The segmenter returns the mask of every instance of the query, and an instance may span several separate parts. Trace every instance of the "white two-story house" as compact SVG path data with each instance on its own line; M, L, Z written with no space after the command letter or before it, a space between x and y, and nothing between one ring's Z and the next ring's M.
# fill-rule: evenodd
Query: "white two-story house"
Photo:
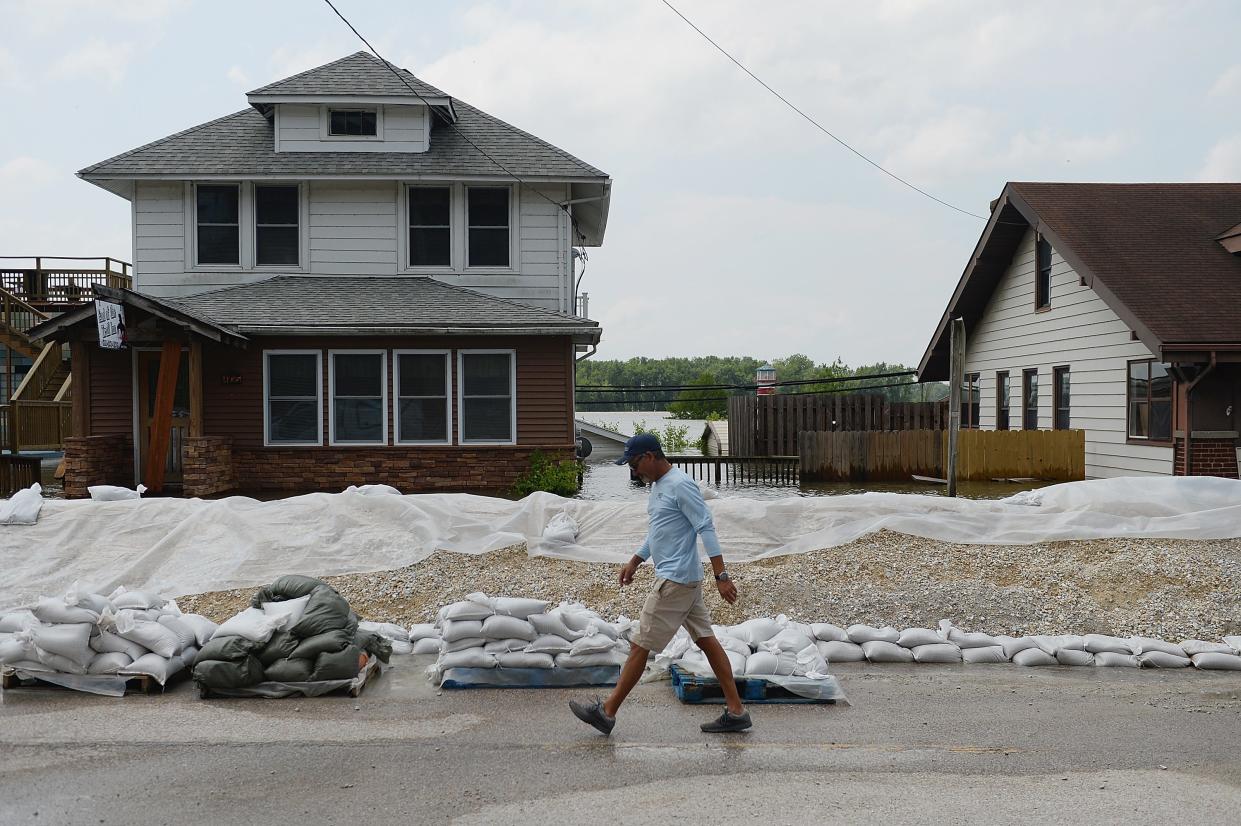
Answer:
M572 456L574 367L578 352L599 342L600 326L578 314L573 248L602 244L612 185L608 175L566 152L470 106L363 51L249 92L246 108L92 165L78 175L132 202L134 290L103 290L98 299L122 306L126 340L122 349L102 348L92 306L63 315L31 333L72 345L74 437L66 443L66 491L72 496L99 482L181 485L187 496L231 490L331 490L352 483L381 481L405 490L508 488L537 450L558 458Z

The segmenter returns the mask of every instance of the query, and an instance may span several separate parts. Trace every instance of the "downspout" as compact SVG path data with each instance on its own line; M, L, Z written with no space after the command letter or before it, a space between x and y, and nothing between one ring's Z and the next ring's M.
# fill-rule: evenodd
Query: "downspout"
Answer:
M1217 362L1216 352L1212 350L1209 363L1206 368L1187 384L1185 391L1186 403L1185 444L1184 448L1186 476L1191 475L1192 437L1192 400L1191 395L1198 383L1215 369Z

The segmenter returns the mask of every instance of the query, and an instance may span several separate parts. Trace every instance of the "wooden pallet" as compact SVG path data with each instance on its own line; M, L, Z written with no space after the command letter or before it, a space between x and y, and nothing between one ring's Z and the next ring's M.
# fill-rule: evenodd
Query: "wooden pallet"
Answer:
M155 678L148 675L114 675L126 677L125 693L148 694L162 693L176 684L184 681L189 677L190 669L184 668L169 678L163 686ZM18 675L16 669L6 666L0 669L0 688L5 691L20 688L67 690L75 690L35 677L23 678Z
M736 677L735 682L743 704L836 704L834 699L809 698L798 695L779 685L759 677ZM688 704L722 704L726 702L720 682L714 676L706 677L693 674L673 663L670 667L672 685L678 700Z

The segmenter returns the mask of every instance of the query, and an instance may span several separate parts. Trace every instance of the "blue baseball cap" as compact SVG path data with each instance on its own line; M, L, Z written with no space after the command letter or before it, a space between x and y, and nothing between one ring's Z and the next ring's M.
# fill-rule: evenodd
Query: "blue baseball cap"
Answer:
M642 433L632 436L627 440L623 455L614 463L618 465L625 464L647 452L655 451L662 452L662 448L658 438L654 435L649 433Z

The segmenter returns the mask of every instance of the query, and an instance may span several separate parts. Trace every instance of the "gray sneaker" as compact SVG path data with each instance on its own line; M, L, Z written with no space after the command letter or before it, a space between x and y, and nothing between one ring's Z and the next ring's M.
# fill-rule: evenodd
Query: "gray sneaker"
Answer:
M615 718L607 715L604 710L602 700L597 696L592 703L585 703L574 700L569 701L569 706L574 715L584 722L592 726L605 735L609 735L615 725Z
M719 718L701 725L701 731L709 733L724 733L744 731L752 727L752 722L748 711L744 711L739 715L735 715L726 710Z

